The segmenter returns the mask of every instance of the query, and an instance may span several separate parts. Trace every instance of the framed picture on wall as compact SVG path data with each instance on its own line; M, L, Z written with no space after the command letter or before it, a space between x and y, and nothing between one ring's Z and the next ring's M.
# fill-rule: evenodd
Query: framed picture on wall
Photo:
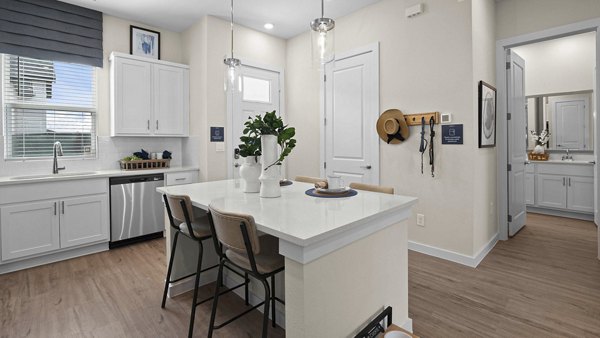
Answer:
M160 34L159 32L146 29L134 26L130 26L130 54L139 56L148 57L154 59L160 60Z
M480 81L478 86L479 98L478 121L479 133L479 148L490 147L495 147L496 143L496 89L483 81Z

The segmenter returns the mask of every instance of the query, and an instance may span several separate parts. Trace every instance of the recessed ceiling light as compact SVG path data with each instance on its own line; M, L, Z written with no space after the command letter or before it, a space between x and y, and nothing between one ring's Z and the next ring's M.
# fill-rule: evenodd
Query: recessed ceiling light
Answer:
M269 30L274 28L274 25L271 23L265 23L264 26L264 28Z

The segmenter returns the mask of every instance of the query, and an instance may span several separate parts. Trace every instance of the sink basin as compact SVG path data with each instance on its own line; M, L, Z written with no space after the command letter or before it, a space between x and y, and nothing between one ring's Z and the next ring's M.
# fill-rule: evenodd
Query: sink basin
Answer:
M89 171L91 172L75 172L71 173L49 174L32 175L18 176L12 177L9 179L14 180L20 180L41 179L46 178L67 177L79 176L92 175L98 173L94 171Z

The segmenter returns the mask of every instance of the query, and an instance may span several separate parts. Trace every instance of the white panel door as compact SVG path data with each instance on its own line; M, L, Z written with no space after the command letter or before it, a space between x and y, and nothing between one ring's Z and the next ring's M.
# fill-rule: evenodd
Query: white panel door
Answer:
M547 207L564 209L567 205L567 197L566 190L567 178L560 175L537 174L537 205L541 207Z
M229 100L228 104L233 103L232 112L230 141L232 149L237 149L240 142L240 138L243 134L244 124L248 119L275 110L279 116L281 112L280 105L280 72L246 65L242 65L240 75L240 91L233 96L233 100ZM235 156L235 152L231 151L229 178L239 178L239 167L242 162L241 158Z
M379 115L378 68L378 57L376 51L371 51L338 58L325 66L325 162L324 166L326 175L336 174L342 176L345 183L358 182L370 184L379 184L379 141L375 127Z
M60 201L60 238L61 248L65 248L90 243L102 241L108 241L109 235L109 224L108 217L109 213L108 206L108 195L104 194L93 196L72 198Z
M114 94L115 98L113 115L114 121L114 134L118 135L122 134L127 135L150 135L151 131L151 119L153 106L152 97L153 90L152 75L152 63L122 58L115 58L116 66L114 77Z
M60 245L59 238L59 229L58 202L54 201L48 201L46 202L24 203L0 208L0 231L2 251L2 260L4 261L59 249Z
M586 108L585 100L573 100L569 101L564 101L556 102L555 106L556 140L556 147L564 149L586 149L585 142L586 117L587 115L585 110Z
M154 118L151 125L155 135L166 135L181 136L187 134L188 122L187 116L189 116L188 107L188 87L186 84L188 75L188 71L182 68L164 65L153 65L154 99Z
M525 61L515 53L509 50L508 61L510 65L508 72L507 83L507 106L510 117L508 121L508 161L510 168L508 172L508 201L509 237L514 235L526 224L525 176L525 164L527 160L527 117L525 91Z
M566 178L568 187L567 192L567 209L575 211L587 212L591 213L594 212L594 186L593 177L583 177L574 176Z

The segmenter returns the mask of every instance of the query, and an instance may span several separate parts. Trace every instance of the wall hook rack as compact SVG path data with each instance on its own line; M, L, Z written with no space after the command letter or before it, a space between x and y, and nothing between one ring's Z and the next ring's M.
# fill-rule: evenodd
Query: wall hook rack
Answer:
M406 114L404 116L406 121L409 126L421 125L421 121L423 116L425 119L426 123L429 123L430 118L433 117L436 125L440 123L440 113L438 112L426 112L428 113Z

